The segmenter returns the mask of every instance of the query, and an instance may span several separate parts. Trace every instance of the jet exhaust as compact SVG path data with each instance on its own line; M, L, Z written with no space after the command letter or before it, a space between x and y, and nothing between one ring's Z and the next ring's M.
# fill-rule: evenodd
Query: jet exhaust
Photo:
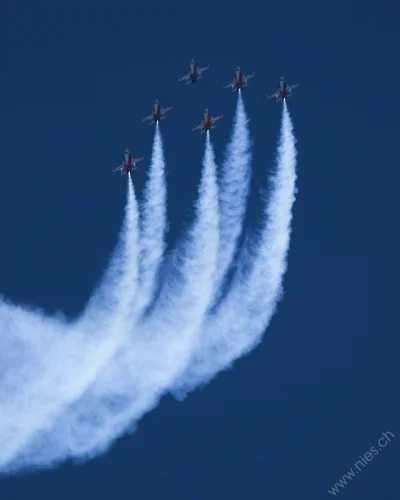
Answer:
M250 246L242 251L240 258L246 269L246 275L240 269L235 276L227 295L216 310L207 317L193 355L187 369L177 381L172 393L179 399L184 398L188 392L200 385L206 384L220 371L230 367L234 360L246 354L259 343L265 330L268 326L272 316L282 295L283 281L287 266L287 256L289 248L291 230L292 210L295 199L296 185L296 148L292 122L285 102L283 106L281 129L278 145L276 170L270 181L269 193L263 194L265 223L251 241Z
M226 150L220 182L220 209L221 213L220 226L220 250L219 250L217 271L214 282L215 298L216 301L225 277L233 261L241 233L245 214L251 176L251 146L249 122L241 93L239 88L236 110L231 138Z
M225 155L222 175L217 184L215 156L208 132L206 136L202 172L193 221L175 249L163 283L159 283L158 274L165 253L166 201L165 163L161 133L156 125L150 168L139 215L134 189L129 174L128 191L124 222L118 242L107 270L80 318L73 323L62 317L48 317L43 313L0 300L0 472L4 474L30 468L54 466L68 458L82 461L105 451L119 435L133 431L138 420L157 405L161 395L169 391L176 395L182 395L207 382L217 373L251 350L260 340L282 295L282 284L287 265L296 177L296 148L290 115L284 102L276 170L271 180L268 196L264 196L266 222L238 255L239 267L223 297L215 306L215 300L234 261L243 224L249 187L251 159L248 120L239 90L232 136ZM150 313L145 313L159 287L157 297Z
M144 200L141 206L140 233L139 285L140 289L140 294L138 294L136 306L136 315L139 316L143 313L151 301L158 283L158 273L166 247L165 236L167 225L167 216L166 212L167 192L165 174L165 161L163 147L163 143L159 123L156 123L152 154L148 177L144 192Z
M47 318L42 314L35 314L20 307L2 305L4 309L0 313L0 337L3 351L13 350L15 343L18 347L18 355L8 363L4 378L0 378L0 437L2 444L0 452L0 470L5 468L29 444L32 437L50 426L69 405L83 394L89 384L93 382L112 355L123 342L130 320L130 312L136 291L138 257L137 230L138 210L132 183L129 178L127 200L123 226L117 246L100 287L95 293L98 313L102 321L91 319L91 313L84 313L82 319L73 323L59 322L54 318ZM15 317L20 323L15 324Z

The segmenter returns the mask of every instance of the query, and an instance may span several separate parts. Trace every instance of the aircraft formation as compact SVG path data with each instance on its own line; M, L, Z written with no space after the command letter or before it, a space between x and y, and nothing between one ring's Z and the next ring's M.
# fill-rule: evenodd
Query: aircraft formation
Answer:
M178 78L178 82L185 81L187 85L195 83L200 79L204 78L203 73L209 69L209 65L200 68L196 63L194 59L191 59L188 71L184 76ZM222 88L224 89L232 88L232 92L237 92L248 86L248 81L255 76L255 73L244 75L239 66L237 66L233 80ZM267 96L268 100L275 97L276 102L282 101L291 96L291 91L300 85L298 84L289 85L282 76L280 80L278 88L276 92ZM153 105L152 113L144 118L142 118L142 122L150 121L150 125L157 123L166 118L165 114L173 108L171 107L162 108L157 98ZM137 168L135 165L145 157L134 158L129 154L129 150L125 149L124 158L120 166L114 169L113 172L120 171L122 175L128 174ZM200 130L201 134L211 130L217 126L213 124L224 116L222 115L216 117L212 116L206 107L202 120L200 124L192 128L192 131Z

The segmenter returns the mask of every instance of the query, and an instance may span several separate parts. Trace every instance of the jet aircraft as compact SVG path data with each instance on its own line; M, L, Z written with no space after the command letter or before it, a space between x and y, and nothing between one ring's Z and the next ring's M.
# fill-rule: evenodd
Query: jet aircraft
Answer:
M120 166L112 170L113 172L120 171L122 176L123 175L124 175L130 172L131 172L137 168L136 164L144 159L144 157L137 158L133 158L129 153L129 149L126 149L124 155L124 159Z
M276 98L276 102L286 99L286 98L291 96L291 91L295 88L299 86L299 84L289 85L287 83L284 79L283 75L280 79L280 83L278 89L274 94L267 96L269 100L270 99L274 97Z
M194 59L192 59L190 63L188 73L182 77L178 79L178 83L179 82L186 80L186 84L193 83L194 83L199 79L203 78L203 77L202 73L208 69L210 69L209 68L208 64L206 67L201 68L196 65Z
M240 66L237 66L234 78L232 82L223 87L223 89L232 88L232 92L237 91L247 86L248 86L248 80L256 75L255 74L255 73L245 76L241 70L240 71Z
M197 126L192 128L192 131L198 130L202 131L199 133L203 133L212 129L216 127L215 122L223 117L223 115L218 116L216 117L212 117L208 110L208 108L206 108L204 112L204 114L202 122Z
M149 121L150 121L150 125L159 121L166 118L165 113L172 109L172 107L164 108L161 107L159 103L158 98L154 103L152 113L146 117L142 118L142 122Z

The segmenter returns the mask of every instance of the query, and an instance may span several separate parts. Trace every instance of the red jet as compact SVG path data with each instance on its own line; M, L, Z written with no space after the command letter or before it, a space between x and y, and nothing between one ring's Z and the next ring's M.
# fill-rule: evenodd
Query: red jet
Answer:
M227 85L223 87L223 89L232 88L232 92L237 91L247 86L249 84L247 83L249 79L255 76L255 73L245 76L241 70L239 65L236 69L235 76L232 82Z
M299 84L289 85L287 83L284 79L283 75L280 80L279 88L278 89L274 94L268 96L267 95L268 99L275 97L277 102L291 96L291 91L295 88L299 86Z
M199 79L203 78L202 73L208 69L210 69L209 68L208 64L206 67L201 68L196 65L194 59L192 59L189 66L189 70L187 74L177 80L180 82L186 80L186 84L193 83L194 83Z
M216 125L213 125L215 121L219 120L224 116L222 115L221 115L217 117L212 117L208 110L208 108L205 109L203 120L198 126L192 128L192 131L198 130L202 131L199 133L203 133L212 129L216 127Z
M172 109L172 107L164 108L161 107L159 103L158 99L154 102L153 109L152 114L151 114L144 118L142 118L142 122L146 121L150 121L150 125L159 121L166 118L165 113Z
M139 161L143 161L144 157L137 158L133 158L129 153L129 149L126 149L124 155L124 159L120 166L112 170L113 172L120 171L121 171L121 175L124 175L131 172L137 168L136 165Z

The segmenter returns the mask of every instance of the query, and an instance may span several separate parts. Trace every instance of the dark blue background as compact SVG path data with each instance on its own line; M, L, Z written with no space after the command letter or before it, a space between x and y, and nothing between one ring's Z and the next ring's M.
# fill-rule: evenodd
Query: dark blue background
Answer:
M37 305L50 312L61 309L71 316L79 314L103 270L116 241L125 201L125 181L109 171L120 163L125 148L150 158L153 130L139 120L150 112L154 98L174 107L162 125L167 160L170 228L169 241L173 244L190 214L200 174L203 140L190 130L200 121L204 107L224 116L212 137L219 161L229 138L236 98L220 88L231 80L237 64L256 75L244 93L254 139L253 181L249 223L254 223L259 210L259 188L272 168L282 107L265 98L275 90L282 73L290 83L300 83L289 103L299 144L299 192L295 208L285 296L261 345L203 390L195 392L182 404L166 396L157 409L143 419L136 434L119 440L109 453L84 465L67 464L57 470L0 480L0 499L168 498L179 499L319 499L330 496L327 490L388 430L398 436L338 497L351 499L397 499L400 426L397 299L399 145L398 106L399 65L398 8L388 2L355 4L287 2L270 2L257 13L238 3L212 7L203 2L186 6L194 11L182 11L171 3L138 8L131 2L76 7L55 2L17 2L1 7L0 30L1 55L0 66L0 218L1 230L0 293L17 302ZM211 67L197 85L177 84L192 57ZM133 177L139 195L147 178L144 163Z

